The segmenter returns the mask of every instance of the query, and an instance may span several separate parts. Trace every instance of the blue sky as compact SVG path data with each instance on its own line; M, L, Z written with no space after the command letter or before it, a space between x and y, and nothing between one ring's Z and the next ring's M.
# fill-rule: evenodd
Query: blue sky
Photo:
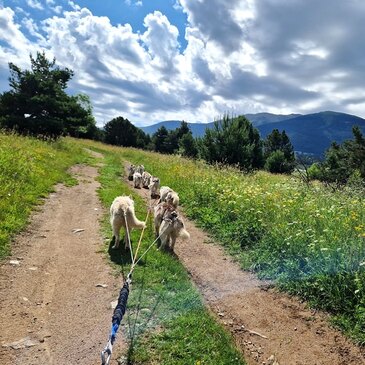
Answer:
M114 117L124 116L137 125L146 125L168 119L208 122L226 112L240 114L263 112L282 113L307 113L329 110L341 111L365 117L365 39L362 34L365 15L365 2L361 0L99 0L0 0L0 92L8 90L8 62L12 62L23 68L29 68L29 54L44 50L50 58L55 57L59 66L72 68L76 74L68 86L70 94L85 93L90 96L97 121L100 126Z

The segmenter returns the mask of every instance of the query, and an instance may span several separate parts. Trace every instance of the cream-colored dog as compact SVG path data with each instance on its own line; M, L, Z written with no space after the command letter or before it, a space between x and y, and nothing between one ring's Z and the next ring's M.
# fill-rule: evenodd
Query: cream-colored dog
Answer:
M160 189L160 198L159 202L167 202L171 204L172 204L176 209L179 204L179 197L177 193L174 190L167 186L162 186Z
M128 239L126 229L126 221L130 233L133 228L137 228L141 229L145 228L145 223L137 219L135 215L134 206L134 200L127 196L120 196L115 198L110 208L110 222L112 227L113 233L113 237L115 238L115 242L112 248L119 248L120 230L123 226L125 230L125 235L124 239L125 243L125 249L129 249L128 243Z
M154 220L155 230L156 236L159 236L161 241L161 249L169 248L173 251L177 237L184 239L190 238L190 234L186 230L183 221L173 205L166 202L162 202L155 207L154 212Z

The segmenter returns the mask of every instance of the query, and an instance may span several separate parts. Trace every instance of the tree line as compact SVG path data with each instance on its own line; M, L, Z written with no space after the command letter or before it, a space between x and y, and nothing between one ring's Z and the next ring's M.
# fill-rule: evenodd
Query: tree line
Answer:
M180 127L169 131L163 125L151 137L135 126L127 119L120 116L112 119L101 128L97 128L89 97L84 94L69 96L66 91L69 82L74 75L73 70L56 66L56 59L48 60L44 53L37 52L36 57L30 56L31 65L30 70L23 70L13 63L9 63L10 76L9 80L10 90L0 94L0 128L38 137L54 139L67 135L79 138L95 139L113 145L140 148L167 154L179 154L186 157L203 159L210 163L215 163L235 165L242 170L247 171L263 168L273 173L292 173L296 166L296 160L293 146L285 131L273 130L263 141L258 131L244 116L231 117L227 115L214 123L214 128L206 130L202 138L194 138L186 122L182 121ZM365 139L357 126L353 128L354 140L346 141L342 144L333 143L327 151L323 161L313 163L307 170L308 178L341 184L345 184L349 181L365 181Z

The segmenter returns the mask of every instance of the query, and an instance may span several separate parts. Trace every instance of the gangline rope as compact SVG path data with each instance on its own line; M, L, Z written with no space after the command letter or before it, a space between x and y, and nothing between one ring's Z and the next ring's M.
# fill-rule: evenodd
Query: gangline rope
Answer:
M131 267L124 284L120 291L117 305L114 310L112 318L112 325L110 334L109 339L105 347L101 352L101 361L102 365L109 365L110 363L113 347L120 324L124 316L127 307L127 303L130 290L130 285L132 281L132 274L136 266L140 261L149 251L165 232L168 228L169 224L158 236L149 246L144 252L137 260L137 256L141 243L142 239L149 215L151 208L150 204L146 217L145 226L142 231L140 237L136 250L134 257L133 255L132 248L129 231L126 214L124 216L126 228L128 244L131 254Z

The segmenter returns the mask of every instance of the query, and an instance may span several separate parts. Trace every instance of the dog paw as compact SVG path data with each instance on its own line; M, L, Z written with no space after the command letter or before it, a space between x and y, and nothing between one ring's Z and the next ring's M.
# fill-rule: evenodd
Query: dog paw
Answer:
M119 247L114 244L112 247L112 249L117 249Z

